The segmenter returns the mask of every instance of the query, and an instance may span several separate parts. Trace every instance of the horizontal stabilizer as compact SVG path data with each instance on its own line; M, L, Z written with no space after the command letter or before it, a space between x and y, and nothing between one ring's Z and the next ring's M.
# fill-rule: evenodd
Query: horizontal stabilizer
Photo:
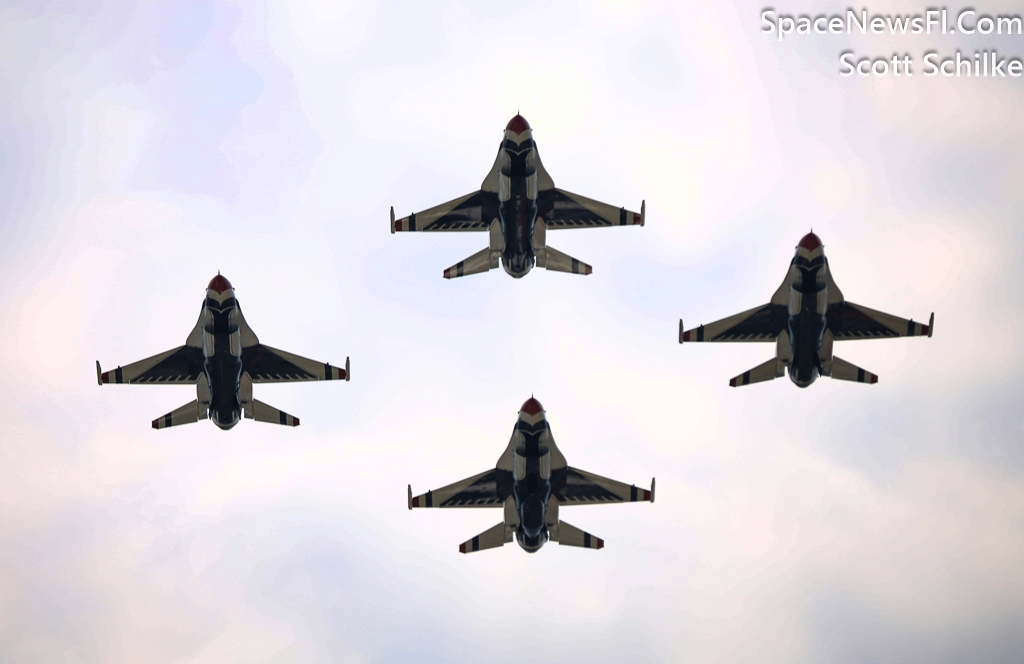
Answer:
M449 279L461 277L473 274L482 273L498 267L498 256L496 255L492 258L492 253L490 248L488 247L449 268L445 270L443 275L445 279Z
M252 399L252 407L253 419L259 422L265 422L295 427L300 425L299 418L293 416L288 414L258 400Z
M730 386L736 387L764 381L769 381L784 375L784 366L780 364L776 358L774 358L730 380Z
M155 429L161 429L196 422L200 419L205 419L207 415L207 411L205 407L201 408L197 399L153 421L151 426Z
M854 365L833 355L832 361L831 378L836 379L873 384L878 382L878 376Z
M557 542L561 545L565 545L597 549L602 549L605 541L581 530L564 521L559 521L556 529L550 529L550 539Z
M546 258L544 267L548 270L552 270L587 275L592 273L592 267L555 249L548 245L545 249Z
M500 547L507 543L512 541L512 530L506 527L505 523L502 522L463 543L458 547L461 553L469 553L487 549Z

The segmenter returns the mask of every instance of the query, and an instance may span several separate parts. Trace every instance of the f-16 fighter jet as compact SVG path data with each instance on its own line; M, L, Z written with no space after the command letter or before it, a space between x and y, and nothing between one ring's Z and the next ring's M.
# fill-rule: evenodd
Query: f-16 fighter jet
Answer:
M679 342L776 342L776 357L730 380L733 387L770 380L783 376L787 368L792 381L799 387L807 387L821 375L837 379L874 384L879 377L833 355L833 341L914 336L932 336L934 317L932 312L928 326L846 301L833 280L821 241L812 231L801 239L785 280L767 304L698 328L684 331L682 319L679 324Z
M210 419L220 428L226 430L236 426L241 416L258 421L298 427L299 419L253 398L253 384L319 380L350 380L348 357L344 369L262 345L247 323L236 300L234 290L226 278L218 274L209 284L199 319L183 345L165 352L111 371L103 372L97 360L96 367L98 384L194 385L198 394L195 400L153 421L152 428L158 429Z
M559 506L647 501L654 502L655 483L653 478L650 491L570 467L556 445L541 404L532 397L523 404L509 444L494 468L437 490L413 497L410 484L408 491L408 508L435 507L502 508L504 517L502 522L460 545L460 552L467 553L502 546L512 540L514 534L520 546L530 553L537 552L548 539L566 545L598 549L603 548L605 542L559 519Z
M449 279L484 272L498 267L499 259L506 272L518 280L535 266L552 270L590 275L592 267L547 245L546 230L634 225L645 224L645 201L638 213L606 204L557 188L541 162L528 122L518 114L508 123L495 163L478 190L427 210L396 220L393 207L391 211L391 232L402 231L445 232L486 231L489 236L489 246L444 271L444 278Z

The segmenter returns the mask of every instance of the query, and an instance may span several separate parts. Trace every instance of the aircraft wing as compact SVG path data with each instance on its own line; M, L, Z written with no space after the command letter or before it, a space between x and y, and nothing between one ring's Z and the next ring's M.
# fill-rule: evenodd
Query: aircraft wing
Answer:
M497 194L480 190L417 213L395 220L393 207L391 213L391 232L421 231L426 232L453 231L487 231L491 222L497 215L498 202Z
M616 207L557 188L538 192L538 218L543 218L548 230L634 225L644 226L645 222L645 203L641 207L641 212L634 212L621 207Z
M650 491L570 467L566 467L564 478L553 478L552 492L558 499L560 506L646 501L654 502L654 481Z
M933 313L928 325L905 319L849 302L849 300L829 306L826 317L827 327L836 341L857 339L890 338L908 336L932 336L934 317Z
M511 494L511 472L492 469L433 491L413 497L409 488L409 509L423 507L503 507L505 501Z
M772 342L787 326L787 307L774 304L766 304L715 322L685 331L682 330L682 321L680 321L680 343L689 342Z
M320 380L350 380L349 360L343 368L309 359L261 344L242 349L243 371L247 371L254 383L292 382Z
M102 372L98 361L97 365L97 378L100 385L109 383L122 384L195 384L204 370L204 360L201 348L185 345L107 372Z

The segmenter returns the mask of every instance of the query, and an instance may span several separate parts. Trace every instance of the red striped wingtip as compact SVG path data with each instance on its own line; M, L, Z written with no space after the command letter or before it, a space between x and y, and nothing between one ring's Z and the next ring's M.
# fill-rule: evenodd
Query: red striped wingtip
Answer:
M604 546L604 540L599 538L595 538L597 543L596 544L595 549L602 549Z
M640 213L633 213L633 224L636 225L641 224L641 217Z
M873 374L872 375L870 380L870 384L874 384L878 382L878 376Z
M592 267L589 265L585 265L584 274L588 275L592 273Z
M446 280L451 278L451 268L449 268L444 270L443 276Z
M690 341L691 339L691 331L685 331L683 337L684 342Z
M734 378L730 379L730 386L735 387L737 386L737 382L738 380L737 378Z
M299 418L295 417L293 417L294 422L293 426L299 426L300 422Z
M459 551L464 554L467 552L466 549L466 543L463 543L459 545Z
M922 325L922 330L920 336L928 336L930 331L930 329L928 325Z
M102 375L102 382L105 384L109 384L109 372L104 372Z
M415 507L420 507L420 498L417 496L412 499L412 506Z
M395 225L395 230L398 231L403 231L403 221L405 220L396 220Z
M159 429L160 428L158 422L159 424L159 419L157 419L152 421L152 428L157 429Z

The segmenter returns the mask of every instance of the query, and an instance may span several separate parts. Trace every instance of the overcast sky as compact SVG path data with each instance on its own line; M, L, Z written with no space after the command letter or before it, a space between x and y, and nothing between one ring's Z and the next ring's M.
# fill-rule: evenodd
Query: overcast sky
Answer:
M417 3L361 1L309 3L6 2L0 10L0 354L0 660L14 662L751 662L1017 662L1024 647L1024 358L1020 343L1024 278L1023 79L842 78L838 56L985 50L1024 58L1024 37L761 35L760 4L622 2ZM499 271L446 282L443 270L486 246L485 234L390 235L388 208L402 216L476 190L492 163L506 123L519 110L530 123L546 167L559 187L633 210L647 201L647 226L548 234L552 246L595 267L588 277L536 270L518 281ZM850 301L923 322L935 311L935 337L836 344L837 355L881 376L874 387L825 379L802 391L785 379L733 390L728 379L772 357L773 345L677 345L678 318L692 327L765 303L785 276L796 242L811 228L823 239L836 282ZM296 430L244 421L227 433L206 422L155 432L149 422L195 398L190 387L96 386L94 360L110 369L180 345L195 323L207 283L219 270L232 282L251 326L264 343L336 365L351 357L351 383L257 385L255 397L302 418ZM514 546L463 557L457 545L501 520L500 510L406 511L406 484L418 493L489 469L506 446L519 407L532 393L544 404L558 445L572 466L646 487L657 476L657 503L565 509L563 519L607 541L601 552L549 545L533 556ZM778 13L838 13L846 7L795 1ZM927 3L878 2L870 13L923 12ZM1020 4L975 6L979 13L1021 13Z

